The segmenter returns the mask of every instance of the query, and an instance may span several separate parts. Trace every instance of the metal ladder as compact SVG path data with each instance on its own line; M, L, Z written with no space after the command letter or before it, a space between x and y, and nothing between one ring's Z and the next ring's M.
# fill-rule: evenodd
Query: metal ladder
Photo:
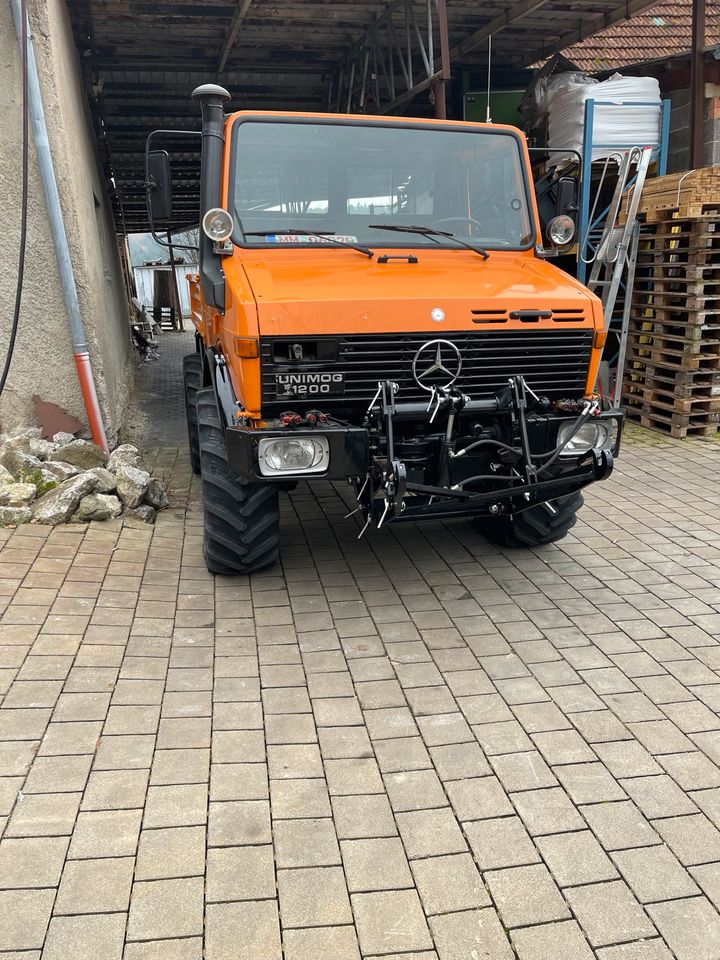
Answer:
M614 159L619 161L617 181L600 239L589 258L581 253L583 261L593 265L586 286L602 300L606 336L612 330L618 337L618 356L614 367L615 381L612 385L612 371L608 360L602 360L599 378L604 388L603 393L612 393L612 405L615 409L621 405L622 376L628 336L632 290L634 282L639 240L638 207L653 152L653 146L638 146L621 153L615 153L606 159L589 222L593 223L597 204L610 162ZM624 277L625 294L621 320L613 326L617 301ZM625 223L617 223L625 192L629 193ZM582 241L581 252L590 247L590 226ZM631 178L631 171L635 165L638 172Z

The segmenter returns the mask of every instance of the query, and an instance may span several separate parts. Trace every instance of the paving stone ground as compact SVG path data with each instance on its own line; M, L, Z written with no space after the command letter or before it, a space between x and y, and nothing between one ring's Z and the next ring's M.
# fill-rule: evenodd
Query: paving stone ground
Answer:
M202 562L200 491L182 447L159 446L155 430L148 456L172 481L172 505L152 528L102 524L0 531L0 952L2 960L419 960L719 960L720 948L720 445L674 441L633 430L612 479L589 490L579 523L561 544L527 552L498 550L462 522L390 527L359 542L346 487L303 487L284 500L282 564L251 578L211 578ZM183 416L172 358L188 340L177 334L156 377L168 384L166 419Z

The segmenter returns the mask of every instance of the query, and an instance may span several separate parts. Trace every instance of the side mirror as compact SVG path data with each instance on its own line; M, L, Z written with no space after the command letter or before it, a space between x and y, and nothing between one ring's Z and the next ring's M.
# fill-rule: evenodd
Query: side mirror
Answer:
M148 212L151 224L158 222L169 221L172 217L172 178L168 152L164 150L155 150L149 152L146 157L146 199Z
M570 177L560 177L555 186L555 216L568 215L574 218L577 208L577 179Z

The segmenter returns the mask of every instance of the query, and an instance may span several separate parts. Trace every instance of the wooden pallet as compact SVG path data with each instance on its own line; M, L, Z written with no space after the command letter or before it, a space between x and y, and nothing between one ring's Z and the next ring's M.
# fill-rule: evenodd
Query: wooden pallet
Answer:
M720 304L707 303L707 298L693 298L693 302L686 306L687 300L680 294L671 295L676 299L680 299L682 303L668 303L672 296L641 292L634 295L633 302L633 319L635 323L651 321L665 325L703 327L711 328L720 324Z
M646 428L658 430L667 433L672 437L681 439L691 436L712 437L717 434L720 424L716 422L709 422L702 418L697 420L692 417L675 414L666 415L644 408L637 409L627 405L625 411L628 420L635 422Z
M720 202L715 202L709 203L700 203L684 204L679 208L677 213L678 219L699 219L703 218L712 219L716 219L720 217ZM667 222L668 211L668 207L662 207L655 209L649 209L644 211L646 223Z
M679 173L646 180L639 204L639 212L645 214L647 221L652 222L669 219L671 215L680 218L712 216L717 217L720 210L720 166L702 168L688 173Z
M680 399L696 397L720 398L720 371L679 371L671 367L667 367L635 359L626 366L625 377L627 385L638 389L656 385L662 390Z
M682 415L691 415L720 414L720 395L712 397L700 393L685 397L676 396L673 385L666 386L659 382L655 381L630 380L625 382L624 395L627 401L661 413L670 413Z
M631 332L628 337L628 348L627 352L628 362L639 360L656 365L660 365L682 371L696 372L701 371L711 371L720 369L720 351L717 347L707 352L684 349L682 345L674 344L661 344L646 335L638 335Z
M681 174L647 181L639 207L647 220L641 234L634 289L622 397L629 419L674 437L713 436L720 427L720 166L695 172L681 180Z

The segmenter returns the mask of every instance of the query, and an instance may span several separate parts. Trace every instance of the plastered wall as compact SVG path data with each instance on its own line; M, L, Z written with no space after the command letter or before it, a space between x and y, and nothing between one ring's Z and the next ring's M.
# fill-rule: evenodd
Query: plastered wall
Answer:
M94 138L82 85L78 55L74 45L64 0L27 0L48 131L65 224L98 395L109 438L114 440L127 407L131 366L128 315L112 217L95 153ZM31 133L27 251L20 327L8 384L0 402L0 430L34 422L33 393L62 406L86 424L87 420L76 376L56 257ZM0 235L0 364L4 358L11 324L17 272L20 225L21 132L21 94L20 57L8 0L0 3Z

